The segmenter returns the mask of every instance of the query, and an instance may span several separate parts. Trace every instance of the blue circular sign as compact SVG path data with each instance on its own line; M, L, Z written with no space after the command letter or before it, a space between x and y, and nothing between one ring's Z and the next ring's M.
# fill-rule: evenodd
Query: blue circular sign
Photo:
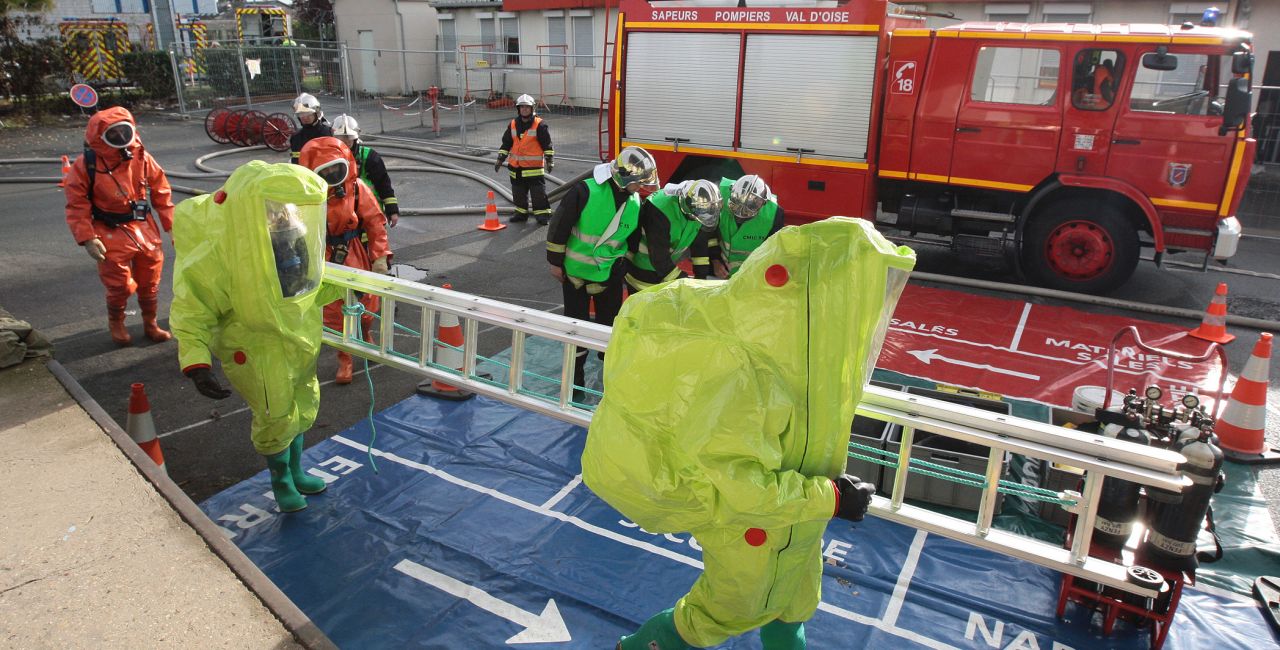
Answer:
M90 108L94 106L98 103L98 95L95 89L86 84L76 84L70 88L69 94L73 102L79 106L86 108Z

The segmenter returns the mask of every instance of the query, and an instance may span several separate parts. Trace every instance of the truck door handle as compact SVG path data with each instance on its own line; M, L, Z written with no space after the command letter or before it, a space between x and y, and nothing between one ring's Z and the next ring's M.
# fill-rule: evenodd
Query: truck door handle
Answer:
M1137 145L1141 144L1141 141L1136 139L1113 139L1111 144L1126 145Z
M800 162L804 154L815 153L814 149L803 148L789 147L785 147L786 151L796 153L796 163Z
M957 127L956 130L957 133L977 133L981 132L981 129L977 127Z
M673 152L679 152L679 147L681 143L686 143L691 141L687 138L671 137L665 137L664 140L673 143Z

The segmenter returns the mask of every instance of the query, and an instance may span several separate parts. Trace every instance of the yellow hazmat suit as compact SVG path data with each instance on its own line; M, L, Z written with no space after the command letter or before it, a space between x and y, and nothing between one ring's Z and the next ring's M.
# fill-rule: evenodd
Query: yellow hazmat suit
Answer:
M615 323L604 370L605 395L593 418L582 461L584 481L593 491L650 533L691 531L703 549L704 572L674 608L674 626L683 642L703 648L771 622L798 624L811 617L820 600L822 535L837 506L833 481L844 469L854 409L875 365L893 309L916 259L911 249L890 245L866 220L835 218L803 226L784 228L759 247L728 282L681 280L631 296Z
M216 195L203 195L181 202L175 211L173 231L176 259L170 322L179 342L179 360L184 372L210 363L212 353L222 361L224 373L253 411L251 438L258 453L271 456L288 449L293 439L314 424L320 398L315 364L321 344L321 305L341 297L341 290L321 288L324 258L326 183L312 171L296 165L252 161L238 168Z

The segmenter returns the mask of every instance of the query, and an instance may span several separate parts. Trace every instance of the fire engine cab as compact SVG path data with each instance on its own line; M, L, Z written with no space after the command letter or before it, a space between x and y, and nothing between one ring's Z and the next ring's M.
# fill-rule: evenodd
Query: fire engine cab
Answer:
M1185 25L967 23L935 29L883 0L822 1L810 6L750 7L621 0L612 71L605 74L607 123L602 132L610 156L626 145L641 145L656 155L661 173L673 180L757 174L767 180L791 219L810 220L841 214L869 218L915 242L946 244L963 253L1007 257L1033 282L1059 289L1099 294L1117 287L1133 273L1142 247L1151 247L1157 264L1167 252L1197 251L1219 260L1233 256L1241 231L1234 215L1247 182L1255 145L1249 134L1251 35L1235 29Z

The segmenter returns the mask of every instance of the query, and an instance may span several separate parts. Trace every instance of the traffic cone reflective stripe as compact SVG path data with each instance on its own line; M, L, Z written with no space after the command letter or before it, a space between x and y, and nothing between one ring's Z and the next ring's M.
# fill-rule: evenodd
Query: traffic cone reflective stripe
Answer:
M69 158L67 155L61 155L61 179L57 185L59 187L65 187L67 178L71 170L71 166Z
M152 417L150 412L149 403L142 383L132 383L126 424L126 430L131 438L156 464L163 471L167 472L162 452Z
M1229 400L1215 426L1215 431L1219 437L1221 447L1230 459L1245 462L1267 460L1263 457L1267 451L1265 439L1266 402L1269 374L1269 365L1272 349L1272 333L1261 333L1252 353L1234 387Z
M495 196L494 191L490 190L487 195L487 204L485 208L485 220L483 224L477 227L478 229L488 231L497 231L506 228L506 225L499 221L495 202Z
M456 314L440 313L438 321L435 348L435 364L454 369L462 374L464 366L464 358L462 352L464 337L462 327ZM456 401L470 399L475 394L433 378L430 382L424 382L419 385L418 393ZM442 288L451 289L451 285L445 284Z
M1190 332L1191 336L1205 340L1225 344L1233 340L1236 336L1229 334L1226 330L1226 322L1227 308L1226 304L1227 288L1227 283L1219 283L1200 325Z

